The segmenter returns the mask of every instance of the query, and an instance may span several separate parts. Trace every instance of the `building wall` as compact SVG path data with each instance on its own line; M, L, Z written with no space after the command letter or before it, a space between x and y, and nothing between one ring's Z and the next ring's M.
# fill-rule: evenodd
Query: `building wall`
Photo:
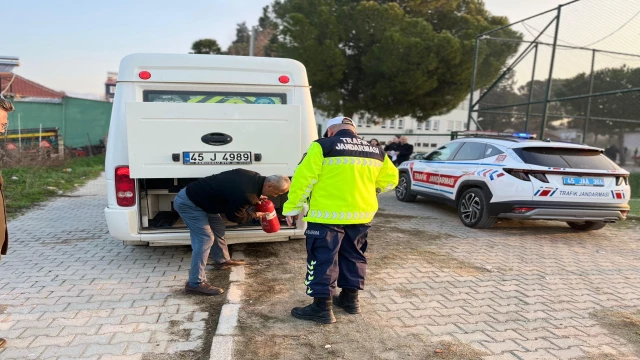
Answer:
M357 130L359 135L366 140L377 139L381 144L391 140L394 135L403 135L408 137L409 143L414 144L414 152L429 152L451 140L451 131L465 131L468 115L468 98L455 109L449 113L443 115L435 116L425 122L420 122L415 119L408 117L385 120L379 124L374 124L366 123L361 119L356 116L353 120L357 123ZM316 122L319 126L321 135L326 129L326 123L330 118L316 110ZM476 130L475 124L471 122L471 130Z
M16 109L13 113L9 114L9 129L27 128L52 127L58 128L63 137L66 146L75 147L81 147L89 144L88 134L91 139L91 143L95 145L107 135L111 113L112 103L107 102L65 97L61 103L51 103L33 102L13 101Z

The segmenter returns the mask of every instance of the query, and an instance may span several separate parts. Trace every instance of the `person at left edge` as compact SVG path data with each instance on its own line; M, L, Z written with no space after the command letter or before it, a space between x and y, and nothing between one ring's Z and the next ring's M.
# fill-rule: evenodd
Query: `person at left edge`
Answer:
M8 235L6 219L6 210L4 198L4 188L2 176L0 174L0 260L2 255L6 255L8 250ZM6 132L8 125L8 113L14 111L14 107L12 103L7 100L0 94L0 134ZM3 348L7 342L4 338L0 338L0 348Z
M215 263L214 268L220 269L246 264L242 261L230 258L227 245L224 237L226 225L219 214L224 214L228 220L238 223L260 218L267 214L255 212L253 206L270 197L276 197L287 192L290 185L290 179L283 175L262 176L258 173L243 169L236 169L199 179L191 183L179 192L174 201L174 208L179 214L190 231L192 254L191 265L188 282L185 286L185 292L189 294L216 295L222 294L223 290L207 283L205 273L205 269L210 250Z

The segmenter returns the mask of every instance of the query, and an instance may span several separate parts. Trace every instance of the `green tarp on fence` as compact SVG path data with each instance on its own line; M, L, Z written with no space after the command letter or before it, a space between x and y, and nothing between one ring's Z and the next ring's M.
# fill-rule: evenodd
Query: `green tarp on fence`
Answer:
M16 109L13 113L9 114L9 130L17 130L19 126L24 129L29 128L39 128L41 124L43 128L59 128L64 140L65 145L71 147L81 147L89 144L90 137L92 145L96 145L107 136L112 108L112 103L108 102L68 97L64 97L62 103L53 103L33 102L13 101Z

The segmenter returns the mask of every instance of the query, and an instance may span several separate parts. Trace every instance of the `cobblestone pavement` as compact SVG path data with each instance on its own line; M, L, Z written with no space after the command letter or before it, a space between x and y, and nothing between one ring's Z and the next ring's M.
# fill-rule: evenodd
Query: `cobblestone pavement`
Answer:
M263 356L267 358L424 359L436 358L457 359L640 359L639 318L620 322L640 309L640 228L636 222L630 221L590 233L577 232L560 222L540 222L502 221L493 229L475 230L463 227L453 210L420 199L415 203L400 203L389 193L381 197L381 208L370 235L368 280L365 291L361 292L364 312L362 316L349 316L337 309L338 324L328 326L319 326L292 319L287 311L293 306L308 303L302 282L305 270L303 242L273 244L266 250L249 246L246 253L256 259L247 269L248 292L240 314L240 330L243 340L236 347L236 358L247 359ZM276 293L266 295L259 287L277 289ZM446 350L433 353L439 347Z
M154 353L175 354L170 357L196 358L203 353L208 357L212 331L215 327L222 298L208 301L183 295L182 291L189 266L191 251L186 247L157 248L125 246L109 237L103 213L106 204L105 181L101 178L91 182L79 191L46 204L9 223L10 242L9 255L0 260L0 337L8 338L8 346L0 352L0 359L86 359L124 359L157 358ZM213 277L229 276L221 272Z

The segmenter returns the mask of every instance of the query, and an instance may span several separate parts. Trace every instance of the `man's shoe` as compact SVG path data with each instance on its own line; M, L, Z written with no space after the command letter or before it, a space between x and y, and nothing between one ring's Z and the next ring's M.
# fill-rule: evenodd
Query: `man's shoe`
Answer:
M356 289L343 288L339 296L333 296L333 304L336 306L341 308L350 314L357 314L361 313L358 296L358 290Z
M224 290L211 285L203 281L198 287L192 287L187 283L185 286L185 294L194 294L210 296L215 296L224 293Z
M0 349L4 347L7 343L7 340L3 338L0 338Z
M313 303L305 307L297 307L292 309L291 313L295 318L303 320L311 320L323 324L331 324L336 322L336 319L334 315L332 310L332 306L330 298L314 298Z
M231 267L238 266L246 265L246 261L242 260L241 260L230 259L225 262L221 263L217 263L212 266L216 270L220 270L227 269Z

